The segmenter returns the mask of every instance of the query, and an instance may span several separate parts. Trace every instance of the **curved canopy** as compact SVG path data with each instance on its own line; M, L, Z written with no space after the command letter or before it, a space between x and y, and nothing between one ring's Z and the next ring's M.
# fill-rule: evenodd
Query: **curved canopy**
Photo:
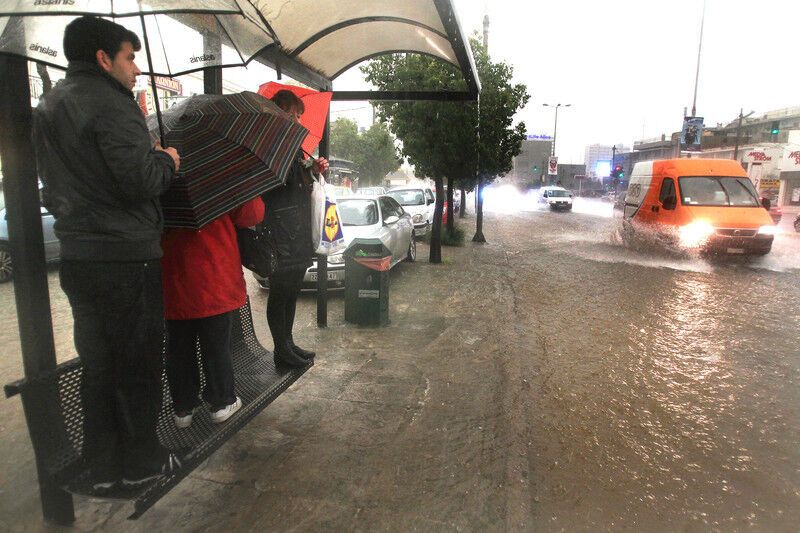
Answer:
M456 16L451 0L291 0L279 2L272 0L251 0L280 41L279 48L266 51L262 58L280 68L284 68L293 77L298 77L295 69L302 70L304 66L326 81L333 80L348 69L366 59L393 52L417 52L439 58L456 66L462 71L469 93L476 94L480 88L471 52Z

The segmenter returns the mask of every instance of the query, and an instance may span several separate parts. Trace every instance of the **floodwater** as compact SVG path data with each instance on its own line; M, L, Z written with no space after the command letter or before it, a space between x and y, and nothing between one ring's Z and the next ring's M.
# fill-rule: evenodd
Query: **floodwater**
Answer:
M652 529L735 530L748 528L795 531L800 527L800 273L800 236L790 233L777 236L771 255L750 261L710 263L700 258L680 258L628 249L613 238L618 221L611 217L610 203L578 199L573 213L552 213L528 207L514 214L506 202L500 202L504 251L517 272L527 272L530 278L516 280L516 298L531 310L525 327L535 328L542 355L527 363L540 388L531 387L536 397L534 452L531 468L539 485L534 498L541 512L538 523L554 529L619 526Z

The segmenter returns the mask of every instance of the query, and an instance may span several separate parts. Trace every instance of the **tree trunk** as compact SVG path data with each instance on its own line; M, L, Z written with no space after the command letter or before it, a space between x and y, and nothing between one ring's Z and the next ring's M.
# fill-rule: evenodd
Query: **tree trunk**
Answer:
M486 240L483 234L483 200L482 195L483 183L481 178L479 177L477 182L476 193L477 197L476 200L477 204L476 213L476 232L471 241L485 244Z
M465 218L466 210L466 192L464 188L460 189L461 199L459 214L460 219L461 218Z
M454 232L454 226L453 191L453 186L454 182L453 178L449 177L447 179L448 186L447 189L447 231L449 236L452 236Z
M431 236L429 262L438 264L442 262L441 253L441 234L443 207L443 198L444 194L443 187L443 181L441 177L435 178L436 190L436 194L435 209Z

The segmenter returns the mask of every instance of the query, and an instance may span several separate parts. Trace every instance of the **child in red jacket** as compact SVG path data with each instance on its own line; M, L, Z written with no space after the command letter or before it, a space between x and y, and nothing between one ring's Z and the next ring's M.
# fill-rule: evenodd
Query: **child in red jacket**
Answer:
M174 405L176 425L180 428L188 427L191 423L194 411L200 404L200 373L195 348L199 337L205 386L203 397L210 406L212 423L221 423L230 418L242 405L234 390L234 377L230 348L233 313L245 304L247 296L236 236L236 228L251 227L263 220L265 208L261 198L255 198L197 230L176 228L166 230L162 239L164 254L162 260L164 300L168 334L167 374Z

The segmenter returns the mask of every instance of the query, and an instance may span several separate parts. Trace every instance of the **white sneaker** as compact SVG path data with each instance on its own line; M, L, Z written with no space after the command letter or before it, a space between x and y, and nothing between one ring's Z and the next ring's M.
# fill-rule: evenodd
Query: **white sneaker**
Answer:
M216 424L222 423L227 420L243 406L241 400L238 396L235 402L216 411L212 411L210 414L211 421Z
M186 415L180 416L176 413L174 416L174 421L177 428L187 428L191 425L195 408Z

